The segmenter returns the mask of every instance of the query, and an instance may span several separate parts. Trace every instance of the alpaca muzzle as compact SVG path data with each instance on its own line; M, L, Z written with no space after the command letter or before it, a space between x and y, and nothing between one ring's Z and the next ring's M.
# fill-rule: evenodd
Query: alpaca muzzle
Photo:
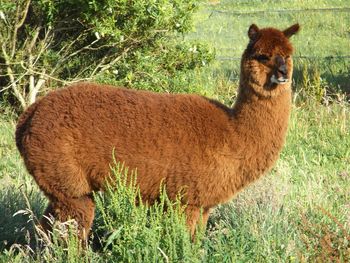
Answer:
M276 70L275 74L272 75L270 79L271 83L280 84L285 84L289 82L288 73L287 67L285 61L281 56L277 56L276 59Z
M289 82L289 79L283 76L277 78L275 74L273 75L272 75L270 79L271 83L280 84L285 84Z

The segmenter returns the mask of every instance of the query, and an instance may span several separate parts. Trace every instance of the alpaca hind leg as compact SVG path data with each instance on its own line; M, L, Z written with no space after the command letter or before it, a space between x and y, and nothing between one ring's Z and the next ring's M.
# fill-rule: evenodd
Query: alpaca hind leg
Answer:
M49 236L52 231L52 226L53 220L55 216L52 203L50 202L47 207L40 221L40 227L43 232L48 236Z
M63 200L52 201L46 210L43 218L41 222L42 226L44 230L51 230L51 225L49 221L46 217L51 215L57 220L63 222L73 219L77 221L78 227L78 234L80 239L84 241L88 240L89 233L93 222L94 216L95 205L91 194L80 197L74 198L67 198Z

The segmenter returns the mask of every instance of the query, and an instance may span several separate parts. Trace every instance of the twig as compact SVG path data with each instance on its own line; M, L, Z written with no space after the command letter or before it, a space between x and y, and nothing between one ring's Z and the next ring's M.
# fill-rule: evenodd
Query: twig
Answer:
M132 47L132 46L129 47L123 50L123 52L118 56L110 62L107 64L103 66L101 66L101 68L100 72L102 72L110 68L111 67L125 55Z
M22 18L21 19L19 18L20 14L20 4L18 3L17 2L16 18L15 28L14 29L12 41L12 51L10 57L13 58L16 51L16 42L17 37L18 29L22 27L27 16L31 0L28 0L26 3L25 9L24 9Z
M17 87L16 82L14 78L13 72L11 68L12 67L7 66L7 71L11 82L10 86L11 86L14 92L14 94L20 102L22 108L26 108L26 103L24 98L20 92L19 91Z

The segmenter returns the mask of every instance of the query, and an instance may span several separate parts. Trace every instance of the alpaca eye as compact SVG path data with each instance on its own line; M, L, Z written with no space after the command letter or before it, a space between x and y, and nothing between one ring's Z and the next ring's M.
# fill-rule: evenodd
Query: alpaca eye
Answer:
M257 61L264 63L268 62L270 59L267 55L258 55L256 58Z

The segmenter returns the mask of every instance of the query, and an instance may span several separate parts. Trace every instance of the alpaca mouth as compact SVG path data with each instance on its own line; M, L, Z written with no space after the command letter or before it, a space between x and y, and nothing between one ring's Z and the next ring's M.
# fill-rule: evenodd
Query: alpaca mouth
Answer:
M284 77L275 78L277 77L274 75L272 75L270 79L271 83L280 84L285 84L289 82L289 79Z

